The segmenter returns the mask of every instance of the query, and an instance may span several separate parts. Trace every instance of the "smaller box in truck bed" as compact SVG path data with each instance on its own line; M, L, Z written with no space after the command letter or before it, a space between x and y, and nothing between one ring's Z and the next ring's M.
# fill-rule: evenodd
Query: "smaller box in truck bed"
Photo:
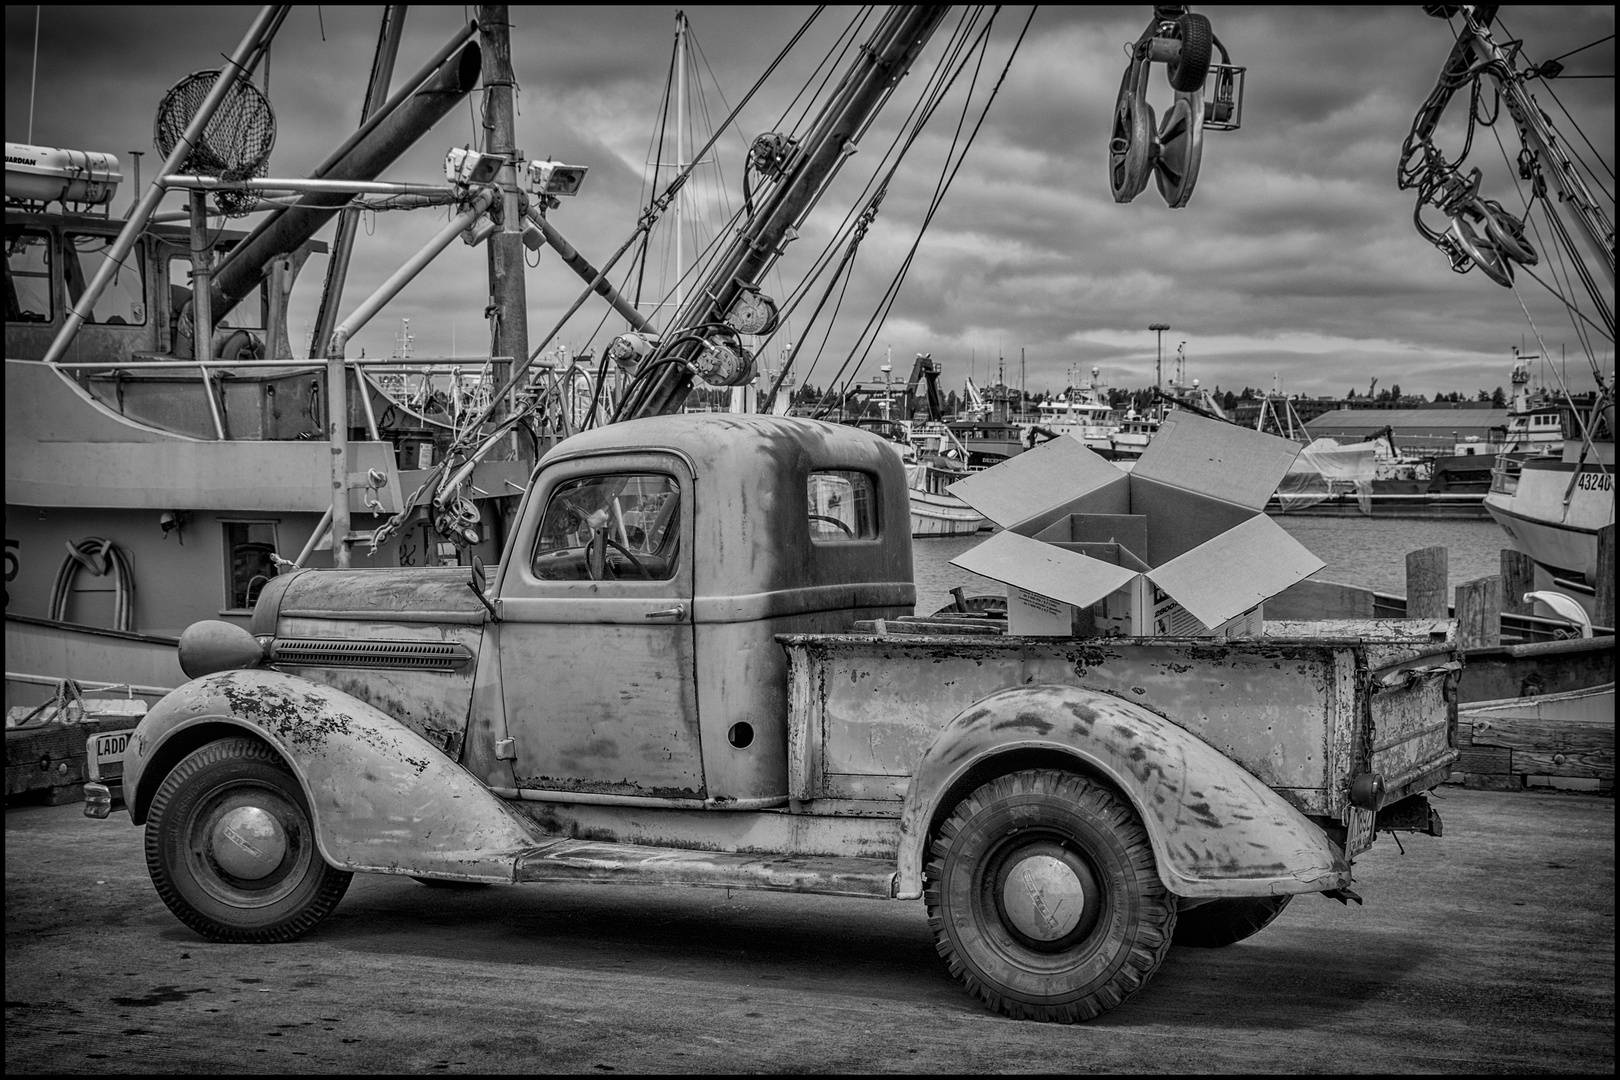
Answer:
M1258 633L1263 601L1322 568L1323 563L1262 513L1263 506L1299 452L1297 443L1190 414L1172 414L1130 473L1099 457L1074 438L1059 438L955 484L950 490L1005 530L953 560L953 565L1009 584L1009 631L1023 635L1244 636Z

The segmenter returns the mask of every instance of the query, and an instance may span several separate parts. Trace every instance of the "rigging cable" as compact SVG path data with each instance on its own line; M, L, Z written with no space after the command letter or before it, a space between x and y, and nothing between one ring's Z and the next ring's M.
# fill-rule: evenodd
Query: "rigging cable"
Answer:
M858 337L855 345L838 372L840 376L853 359L861 340L886 317L910 268L921 240L956 176L980 130L991 105L999 93L1012 62L1020 48L1034 14L1032 10L1010 52L1001 74L986 100L981 113L953 166L950 160L971 105L972 87L970 86L953 144L946 160L946 168L921 227L908 253L879 306L882 315L877 311ZM981 34L982 46L979 50L979 64L976 68L974 78L976 83L988 43L988 33L994 21L994 13Z
M785 299L782 309L784 321L810 293L813 286L847 238L852 237L858 228L864 233L860 221L882 197L885 188L936 107L949 83L938 85L961 51L966 38L963 28L964 19L953 32L952 41L929 83L913 104L862 190L798 287Z

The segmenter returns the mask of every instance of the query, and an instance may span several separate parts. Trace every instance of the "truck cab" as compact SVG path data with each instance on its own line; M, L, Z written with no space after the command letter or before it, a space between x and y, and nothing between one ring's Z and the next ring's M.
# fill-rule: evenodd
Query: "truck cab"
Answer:
M640 420L577 435L544 460L523 503L493 590L500 621L489 630L501 708L479 745L505 747L482 776L499 793L538 801L573 793L642 799L689 807L762 808L787 804L786 659L776 634L848 632L855 620L909 615L914 599L905 479L897 456L879 440L849 428L762 416L710 414Z

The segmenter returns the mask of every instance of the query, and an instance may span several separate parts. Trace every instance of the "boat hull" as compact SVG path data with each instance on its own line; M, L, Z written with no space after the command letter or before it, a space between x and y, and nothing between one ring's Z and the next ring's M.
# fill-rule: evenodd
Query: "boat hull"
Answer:
M1525 461L1511 490L1494 490L1484 498L1485 509L1511 537L1513 545L1555 576L1585 578L1590 583L1596 579L1597 530L1614 522L1614 465L1551 460Z
M913 489L910 493L910 516L912 537L935 537L972 535L988 524L988 519L952 496L939 496Z

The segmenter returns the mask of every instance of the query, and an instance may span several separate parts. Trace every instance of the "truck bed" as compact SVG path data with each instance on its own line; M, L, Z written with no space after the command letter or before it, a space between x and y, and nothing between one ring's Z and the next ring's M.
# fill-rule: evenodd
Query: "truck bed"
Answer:
M892 620L870 626L884 633L779 636L790 657L789 794L812 809L874 813L897 810L915 766L938 732L957 716L996 691L1031 685L1081 686L1140 704L1202 738L1309 815L1341 818L1349 805L1348 778L1370 770L1384 778L1380 807L1435 785L1457 758L1455 680L1461 661L1450 622L1398 621L1267 624L1267 636L1247 640L1013 637L992 631L979 619L968 634L953 633L950 622Z

